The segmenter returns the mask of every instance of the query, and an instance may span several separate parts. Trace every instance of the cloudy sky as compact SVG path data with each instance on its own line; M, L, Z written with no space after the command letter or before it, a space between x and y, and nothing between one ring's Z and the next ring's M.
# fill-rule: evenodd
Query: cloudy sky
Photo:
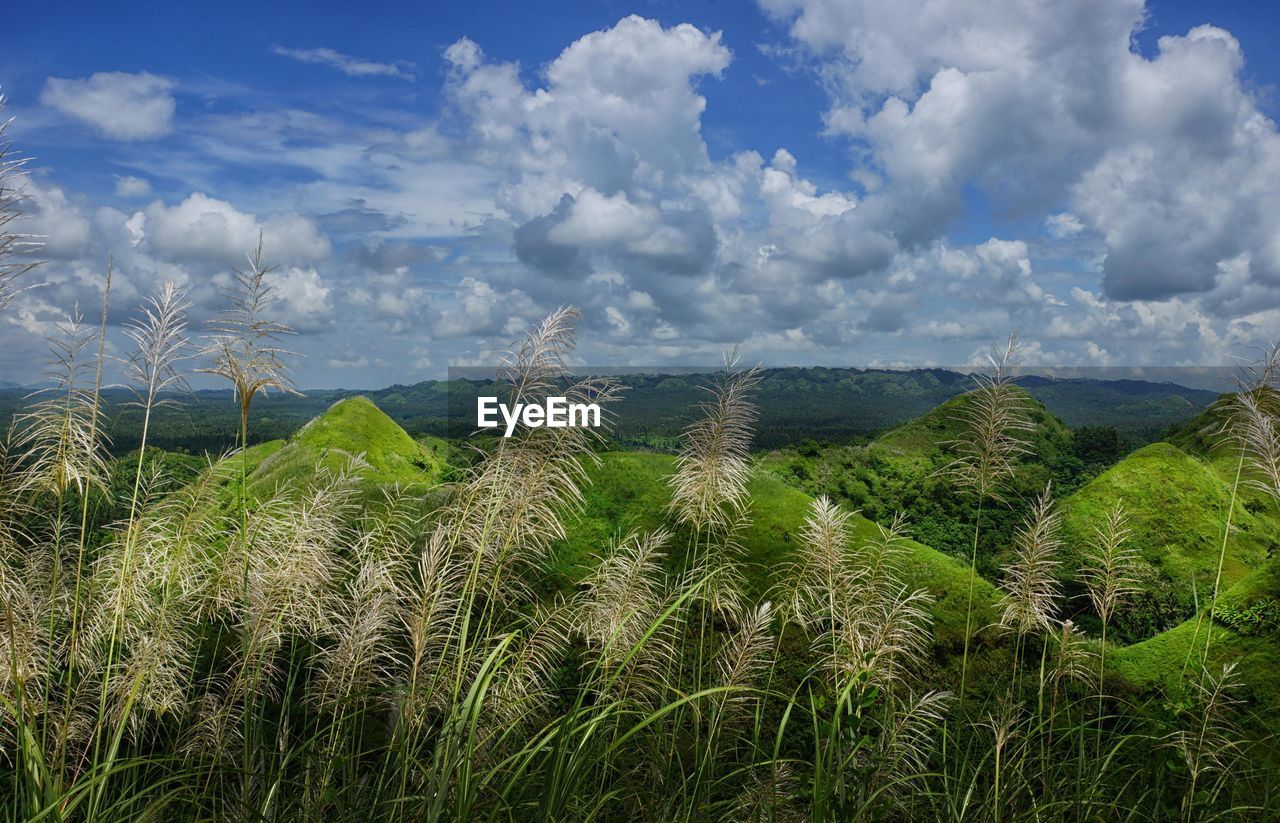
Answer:
M912 365L965 363L1013 328L1022 328L1030 361L1058 365L1220 365L1275 337L1280 319L1280 139L1275 92L1280 15L1262 4L1111 0L762 0L758 3L582 2L383 5L377 17L357 16L355 7L225 2L179 14L166 5L25 5L7 12L0 71L15 146L33 158L27 230L44 236L42 282L0 318L0 380L36 380L47 334L76 303L95 316L108 253L116 259L112 324L170 279L189 290L197 325L217 310L228 275L263 232L285 320L297 328L300 385L370 387L442 376L447 366L487 363L532 321L564 302L583 307L581 359L594 364L711 364L734 343L763 364Z

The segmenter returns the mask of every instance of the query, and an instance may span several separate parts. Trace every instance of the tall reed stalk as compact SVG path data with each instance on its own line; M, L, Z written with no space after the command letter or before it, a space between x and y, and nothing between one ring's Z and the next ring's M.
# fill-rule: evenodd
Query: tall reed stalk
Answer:
M1136 551L1128 545L1131 534L1127 516L1122 503L1118 501L1108 512L1102 525L1095 527L1093 539L1089 545L1081 572L1091 604L1101 623L1101 631L1098 672L1097 719L1097 744L1100 753L1102 742L1104 689L1108 628L1112 619L1128 598L1137 592L1136 564L1138 557Z
M1262 358L1241 371L1237 378L1237 390L1228 401L1222 433L1226 441L1237 453L1235 472L1228 501L1218 559L1215 568L1208 620L1208 627L1201 664L1207 666L1212 645L1223 571L1232 531L1238 496L1247 467L1258 477L1264 478L1262 484L1265 490L1268 476L1275 472L1275 384L1280 375L1280 343L1263 352Z
M700 689L703 682L707 626L710 611L731 612L742 609L741 577L734 566L737 545L734 537L745 525L751 467L750 450L757 410L751 397L759 381L759 368L741 368L736 346L708 390L710 398L698 406L702 416L683 431L675 472L670 479L672 494L669 509L678 523L691 529L690 545L684 561L684 575L708 580L699 603L697 657L695 664L696 686Z
M20 231L19 222L23 216L23 204L26 199L22 186L26 173L27 158L16 155L6 135L11 120L0 119L0 312L4 311L19 294L33 285L22 285L23 278L42 263L33 255L40 245L30 234ZM0 118L6 106L6 96L0 91Z
M249 529L248 426L252 403L258 395L268 396L271 391L298 394L290 377L287 359L292 353L281 347L280 339L293 333L293 329L271 316L276 296L268 279L275 268L264 263L263 240L260 234L258 245L248 257L248 268L233 270L233 285L226 295L230 306L209 324L210 338L204 352L213 363L200 371L224 378L231 384L239 409L239 449L240 479L239 486L240 538L243 542L242 590L248 594L250 567ZM251 774L249 730L245 727L245 774ZM251 650L249 637L245 633L242 637L242 651L247 662Z
M1015 473L1019 459L1029 451L1027 438L1033 427L1025 400L1025 393L1012 383L1014 371L1019 365L1020 342L1015 332L1005 344L988 355L991 374L975 374L976 387L963 398L954 415L962 434L950 443L956 457L939 472L953 481L958 489L972 496L979 506L973 528L969 582L966 600L966 623L959 692L960 700L964 700L968 679L969 654L973 630L973 599L978 571L977 564L983 508L988 501L1002 502L1009 483Z

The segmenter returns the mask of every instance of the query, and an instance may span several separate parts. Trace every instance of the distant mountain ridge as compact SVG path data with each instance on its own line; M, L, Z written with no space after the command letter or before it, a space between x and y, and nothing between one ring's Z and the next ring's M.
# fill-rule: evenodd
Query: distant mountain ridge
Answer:
M756 399L760 408L755 447L769 449L809 440L841 442L870 436L921 415L973 386L972 375L941 367L904 370L823 367L784 367L763 369ZM1070 426L1112 425L1137 443L1150 442L1208 408L1219 396L1216 392L1168 383L1129 379L1057 378L1028 374L1017 381ZM364 394L410 433L465 437L474 419L475 397L490 392L493 381L457 380L433 380L369 391L335 389L306 392L305 397L275 396L256 400L251 437L257 441L285 438L340 399ZM709 373L671 374L652 372L617 376L628 389L616 407L615 440L623 447L667 448L696 414L695 405L705 399ZM162 410L153 422L153 443L168 448L180 446L195 451L218 451L234 443L237 421L230 390L200 390L184 409ZM118 450L127 449L136 438L136 412L120 408L130 394L118 389L103 393L114 419L109 431ZM22 407L26 390L0 389L0 422Z

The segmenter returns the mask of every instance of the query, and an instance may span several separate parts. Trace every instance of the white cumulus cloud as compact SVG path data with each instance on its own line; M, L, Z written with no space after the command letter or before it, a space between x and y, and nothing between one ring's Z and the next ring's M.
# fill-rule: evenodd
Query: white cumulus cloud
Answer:
M1254 279L1280 282L1280 135L1241 76L1245 60L1237 39L1211 24L1160 38L1152 55L1139 52L1134 42L1148 15L1143 0L959 0L945 4L908 0L886 15L883 4L872 0L760 0L763 5L813 57L829 91L828 134L850 138L858 159L853 175L874 178L878 185L857 210L858 221L891 232L905 248L939 239L964 210L967 187L982 189L997 212L1049 214L1045 227L1060 240L1086 233L1103 241L1103 288L1118 299L1160 299L1215 290L1224 262L1246 256Z
M176 104L172 94L173 80L145 72L134 74L119 72L99 72L85 79L48 78L40 98L42 104L89 124L107 138L124 141L144 140L161 137L172 131Z
M153 252L174 260L187 261L240 263L256 247L260 233L267 254L271 260L289 262L313 261L327 257L331 250L330 243L311 219L290 213L269 215L263 219L239 210L229 202L197 192L171 207L158 200L142 211L145 221L138 227Z
M117 197L132 199L146 197L151 193L151 185L149 181L138 177L125 175L117 177L114 190Z

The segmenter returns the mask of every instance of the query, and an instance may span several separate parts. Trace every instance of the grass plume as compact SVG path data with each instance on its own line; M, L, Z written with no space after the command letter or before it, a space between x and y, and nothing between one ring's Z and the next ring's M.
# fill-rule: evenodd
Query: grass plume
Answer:
M21 292L32 286L22 284L23 278L40 264L32 255L39 245L34 237L19 230L18 222L23 216L23 203L27 199L22 187L27 158L16 155L6 134L11 121L0 119L0 312L4 311ZM5 95L0 92L0 118L2 118L6 103Z

